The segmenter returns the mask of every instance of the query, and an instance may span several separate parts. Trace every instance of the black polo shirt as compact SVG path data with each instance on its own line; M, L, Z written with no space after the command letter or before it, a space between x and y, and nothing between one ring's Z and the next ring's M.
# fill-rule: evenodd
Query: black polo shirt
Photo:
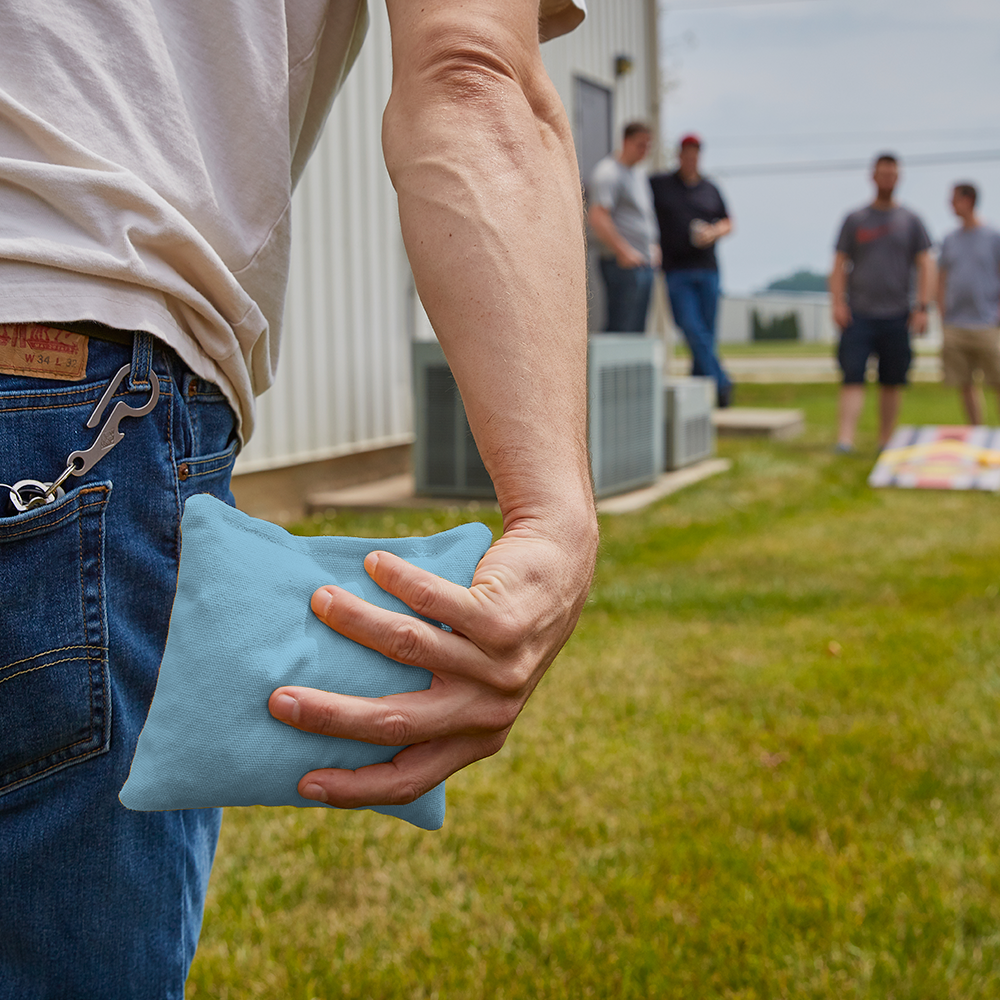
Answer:
M684 269L718 269L714 245L700 249L693 245L690 238L691 224L696 218L711 224L728 217L728 212L718 188L704 177L690 187L681 179L678 172L656 174L650 178L655 210L659 226L664 271Z

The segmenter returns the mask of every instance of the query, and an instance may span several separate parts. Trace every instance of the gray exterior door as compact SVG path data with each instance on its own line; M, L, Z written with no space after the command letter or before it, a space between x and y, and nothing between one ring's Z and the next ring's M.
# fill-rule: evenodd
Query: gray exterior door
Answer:
M596 163L612 151L613 93L609 88L578 76L574 78L574 105L578 162L582 180L586 183Z

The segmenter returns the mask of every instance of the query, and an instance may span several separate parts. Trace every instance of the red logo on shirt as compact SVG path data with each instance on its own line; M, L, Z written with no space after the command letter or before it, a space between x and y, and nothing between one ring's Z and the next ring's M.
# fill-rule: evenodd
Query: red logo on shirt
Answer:
M877 226L871 227L860 227L856 230L855 239L860 244L865 244L888 235L892 228L887 224Z

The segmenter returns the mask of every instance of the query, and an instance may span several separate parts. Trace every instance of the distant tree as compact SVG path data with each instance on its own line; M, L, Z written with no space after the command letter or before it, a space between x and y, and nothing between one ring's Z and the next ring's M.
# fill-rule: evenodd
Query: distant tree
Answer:
M800 270L791 275L774 281L766 287L765 291L812 292L827 292L827 276L808 270Z
M783 315L776 315L767 320L762 320L757 310L753 309L751 318L752 324L752 337L753 341L800 340L797 314L793 311Z

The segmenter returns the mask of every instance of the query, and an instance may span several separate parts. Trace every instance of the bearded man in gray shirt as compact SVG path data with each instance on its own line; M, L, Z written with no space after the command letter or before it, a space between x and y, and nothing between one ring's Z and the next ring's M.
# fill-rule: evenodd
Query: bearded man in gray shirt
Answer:
M874 353L879 358L879 449L885 446L894 430L912 356L909 334L924 335L927 327L927 309L933 276L929 236L919 217L893 200L899 174L897 157L882 153L875 162L872 178L877 190L874 202L846 216L839 236L829 286L834 324L841 330L837 356L843 375L838 415L837 451L852 452L857 424L863 406L865 374L869 357ZM914 269L917 275L915 302L910 294Z

